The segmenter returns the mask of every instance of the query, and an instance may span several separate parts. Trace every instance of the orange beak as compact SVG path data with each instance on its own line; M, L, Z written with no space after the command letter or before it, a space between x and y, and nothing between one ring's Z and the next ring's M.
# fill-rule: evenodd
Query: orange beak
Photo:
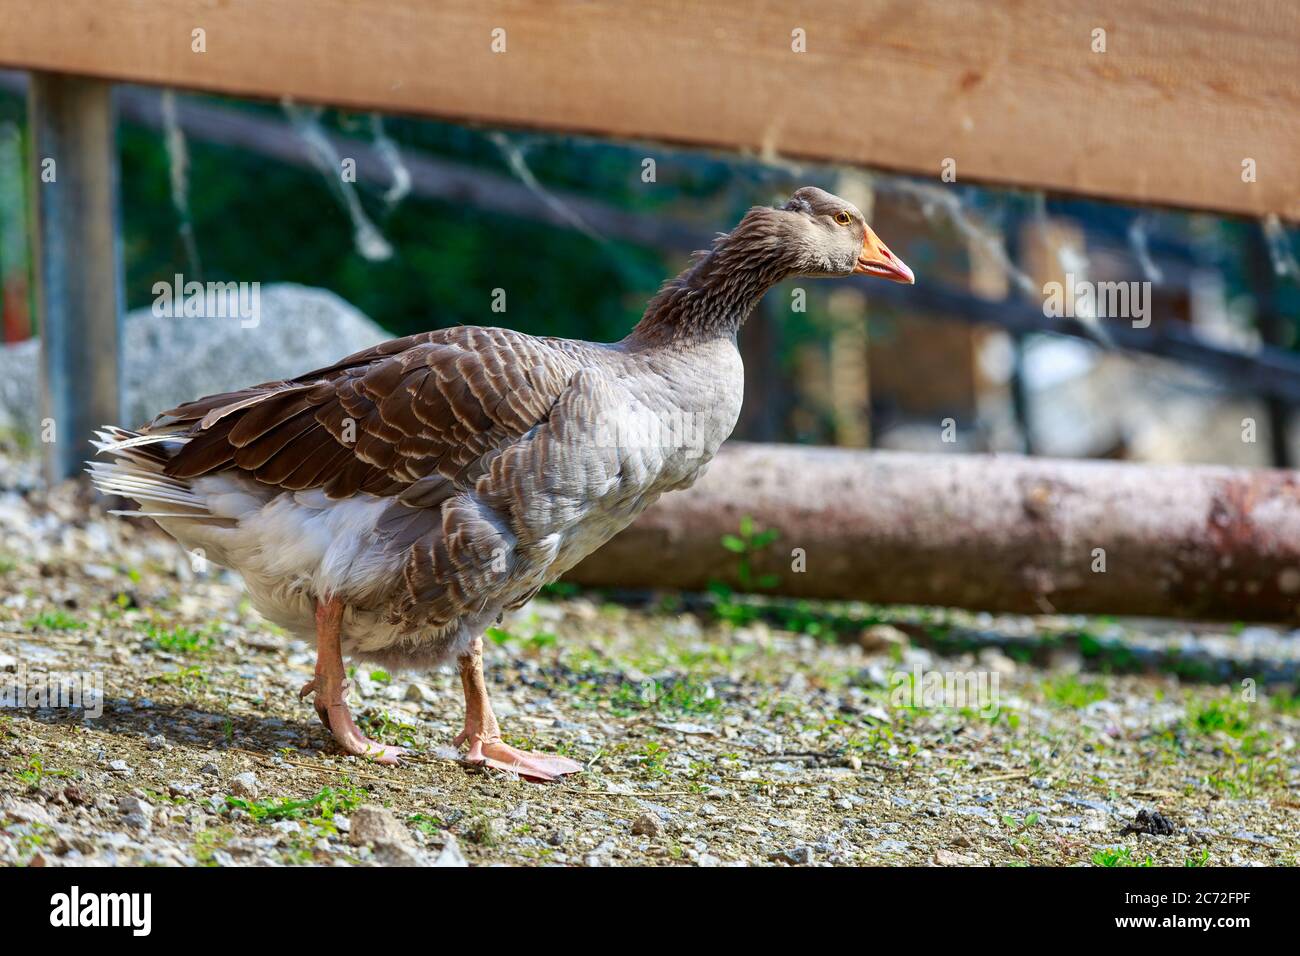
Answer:
M911 269L889 250L868 225L865 232L864 242L853 273L876 276L900 283L915 284L915 276Z

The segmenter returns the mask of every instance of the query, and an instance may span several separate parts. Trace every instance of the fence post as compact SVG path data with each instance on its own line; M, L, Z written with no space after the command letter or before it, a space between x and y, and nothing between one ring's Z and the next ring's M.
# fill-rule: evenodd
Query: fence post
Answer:
M31 209L35 312L41 340L42 426L47 480L54 482L76 475L92 450L88 442L95 427L120 421L121 333L123 310L118 201L118 168L111 82L64 74L32 73L29 88L32 195Z

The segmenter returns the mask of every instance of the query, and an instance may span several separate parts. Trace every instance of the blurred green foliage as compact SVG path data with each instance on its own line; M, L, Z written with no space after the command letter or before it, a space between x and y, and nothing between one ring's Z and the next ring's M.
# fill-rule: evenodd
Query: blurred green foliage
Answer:
M294 282L331 289L396 335L459 324L506 325L529 333L610 341L626 335L661 282L684 265L680 256L484 211L474 206L407 197L391 208L382 196L387 184L360 183L355 187L364 209L395 251L388 261L369 261L357 251L349 215L320 171L291 167L257 154L188 138L188 212L200 268L190 263L170 185L171 162L161 133L124 122L120 129L125 296L129 309L150 305L153 285L178 273L205 281ZM799 182L834 182L836 169L769 164L741 156L546 134L510 133L508 137L544 188L574 191L627 210L671 212L708 228L727 228L752 204L774 201ZM1300 282L1272 271L1257 221L1144 209L1155 246L1192 268L1216 271L1224 277L1229 299L1245 302L1262 279L1270 279L1281 324L1270 333L1278 344L1295 349L1300 341ZM829 283L810 283L805 313L790 310L790 283L769 294L768 306L778 319L765 346L774 354L767 387L793 396L781 408L801 407L801 415L786 415L778 429L784 439L824 442L835 438L835 411L799 389L809 372L799 364L802 345L829 353L833 322L825 306ZM1014 259L1021 224L1043 214L1075 220L1117 254L1131 258L1127 272L1142 277L1124 236L1135 211L1091 200L952 185L971 219L1004 238ZM508 176L514 175L492 130L436 121L386 117L385 133L406 153L420 153ZM918 225L900 251L920 276L960 275L951 260L963 246L950 220L917 198L909 211ZM326 110L321 121L329 131L369 141L376 121L371 115ZM909 315L871 307L871 342L888 342ZM0 93L0 122L25 123L23 101ZM284 120L279 106L210 98L224 105ZM642 160L651 155L657 162L657 182L642 182ZM891 413L888 395L873 395L875 415L886 421ZM494 288L507 293L506 313L491 311Z
M625 335L669 267L653 252L619 243L600 243L576 231L560 230L517 219L484 215L479 209L406 198L390 212L375 187L357 184L364 208L395 250L386 262L367 261L354 247L350 218L319 173L284 166L251 153L190 141L189 208L205 281L298 282L332 289L396 335L456 324L504 324L530 333L609 339ZM149 304L153 282L177 272L192 276L170 192L167 155L160 135L137 127L122 127L123 213L128 307ZM423 148L481 166L502 166L498 151L483 135L437 123L420 123ZM550 167L575 167L575 161L548 148L530 158L539 175L552 182L564 179ZM507 290L508 312L504 315L489 310L494 288ZM395 122L389 134L406 146L410 140ZM352 134L346 115L337 125Z

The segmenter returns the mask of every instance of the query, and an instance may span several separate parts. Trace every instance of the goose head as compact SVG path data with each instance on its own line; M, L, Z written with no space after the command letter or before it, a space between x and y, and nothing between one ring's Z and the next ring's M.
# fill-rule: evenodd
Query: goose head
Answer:
M850 202L816 187L799 188L784 206L771 212L772 238L779 242L794 274L812 277L843 277L856 274L875 276L899 283L914 284L915 278L911 269L887 247L871 229L861 211Z
M869 226L860 210L850 202L816 187L802 187L781 207L761 206L751 208L731 232L720 234L709 251L697 253L691 265L664 285L650 303L630 339L645 342L679 341L725 335L734 336L763 295L778 282L794 277L840 277L868 275L908 284L916 282L912 270L890 251Z

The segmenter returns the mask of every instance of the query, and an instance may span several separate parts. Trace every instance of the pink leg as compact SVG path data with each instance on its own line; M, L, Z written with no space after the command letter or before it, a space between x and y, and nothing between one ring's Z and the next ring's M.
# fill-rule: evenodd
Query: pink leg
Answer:
M317 637L317 657L315 677L300 690L300 698L315 692L314 706L321 721L346 753L369 758L383 764L397 764L406 751L402 747L388 746L368 738L357 727L345 702L348 687L341 652L341 626L343 606L340 600L333 598L318 603L316 609Z
M466 700L466 727L453 741L454 746L469 743L466 761L516 773L522 777L538 781L551 781L567 774L581 772L581 765L567 758L520 750L506 744L501 740L499 727L488 697L482 663L482 642L481 638L475 640L469 653L459 659L459 668Z

